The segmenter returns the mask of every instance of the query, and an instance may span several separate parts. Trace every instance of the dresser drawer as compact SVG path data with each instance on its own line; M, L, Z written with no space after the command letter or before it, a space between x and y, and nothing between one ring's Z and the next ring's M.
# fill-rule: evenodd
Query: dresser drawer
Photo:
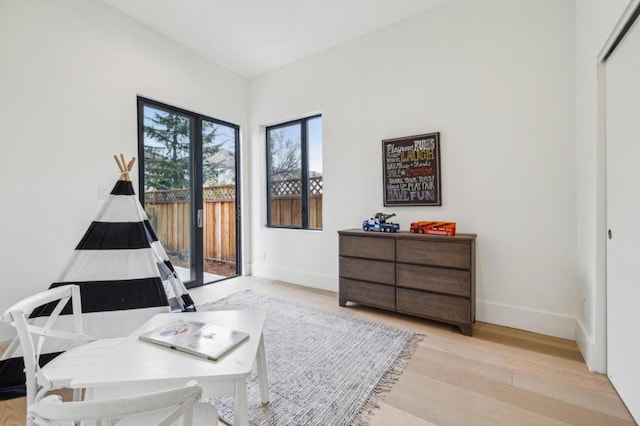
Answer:
M396 258L397 262L413 263L419 264L466 269L471 269L471 249L470 244L464 243L437 241L428 241L413 239L398 239L396 249Z
M470 300L462 298L412 290L397 288L397 311L400 312L418 316L442 320L455 323L468 324L471 322L471 309Z
M394 239L375 236L367 237L349 236L341 235L339 238L339 255L393 261L395 260L395 243Z
M391 286L356 281L344 278L340 278L339 283L340 298L346 301L350 301L389 310L395 310L395 287Z
M454 295L467 297L471 297L471 275L470 271L438 268L423 266L397 263L396 268L396 286L420 290L432 291Z
M342 277L366 281L370 281L382 284L394 285L395 273L395 264L391 262L387 262L339 256L339 275Z

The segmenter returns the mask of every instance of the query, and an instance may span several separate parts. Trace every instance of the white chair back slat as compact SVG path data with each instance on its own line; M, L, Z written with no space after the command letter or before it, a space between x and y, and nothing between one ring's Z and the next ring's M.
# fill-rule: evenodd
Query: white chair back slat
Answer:
M38 363L32 337L29 331L29 326L24 315L19 311L11 311L9 315L20 339L20 345L23 355L25 369L26 383L26 392L27 406L35 401L36 394L38 389L36 379L37 363Z
M87 424L112 425L151 424L161 426L176 425L179 419L182 426L193 426L194 409L199 411L197 418L207 425L214 425L218 423L217 412L213 406L198 402L202 394L202 388L193 381L180 388L172 389L125 397L92 401L62 402L58 396L49 396L30 406L28 410L28 418L36 425Z
M29 327L31 334L36 334L35 330L40 329L38 340L38 344L36 350L36 359L39 359L46 338L51 337L53 332L51 330L53 326L56 322L60 314L73 294L73 291L69 296L61 298L58 302L49 316L44 326L45 327ZM39 362L36 367L39 371ZM37 307L33 307L32 310Z
M49 302L56 301L64 297L66 297L71 290L70 287L78 287L74 285L66 285L50 289L44 291L28 297L16 303L6 310L3 317L12 311L32 312L36 308L48 304ZM5 321L9 322L6 318Z
M29 324L27 326L31 334L35 336L39 336L47 338L55 338L74 341L84 343L86 339L93 340L97 340L92 336L71 332L63 330L57 330L53 329L47 330L42 327Z
M77 334L81 336L84 334L83 328L82 315L82 307L80 294L80 290L78 286L74 286L71 291L72 291L72 306L74 321L74 329ZM80 341L83 343L86 341Z

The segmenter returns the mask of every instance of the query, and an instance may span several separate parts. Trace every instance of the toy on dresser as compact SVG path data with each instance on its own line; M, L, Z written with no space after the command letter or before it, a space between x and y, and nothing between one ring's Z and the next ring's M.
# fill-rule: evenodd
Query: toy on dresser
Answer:
M386 221L390 218L396 216L395 213L390 214L376 213L374 217L363 221L362 228L365 231L393 232L397 232L400 228L399 224Z

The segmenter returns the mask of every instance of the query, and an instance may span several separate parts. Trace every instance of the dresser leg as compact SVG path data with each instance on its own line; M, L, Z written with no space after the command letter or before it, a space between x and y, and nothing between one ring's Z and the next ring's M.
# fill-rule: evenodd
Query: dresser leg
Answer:
M473 325L460 325L459 327L462 333L463 334L467 336L472 336L473 330Z
M343 296L339 296L339 306L344 307L346 306L347 300L348 299L341 297Z

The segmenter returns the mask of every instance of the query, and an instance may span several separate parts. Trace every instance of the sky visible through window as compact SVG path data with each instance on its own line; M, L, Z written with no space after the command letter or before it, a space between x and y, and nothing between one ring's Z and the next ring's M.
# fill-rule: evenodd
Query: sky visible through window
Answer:
M312 119L307 122L309 159L309 168L310 172L315 172L321 175L323 171L322 152L322 117L318 117Z

